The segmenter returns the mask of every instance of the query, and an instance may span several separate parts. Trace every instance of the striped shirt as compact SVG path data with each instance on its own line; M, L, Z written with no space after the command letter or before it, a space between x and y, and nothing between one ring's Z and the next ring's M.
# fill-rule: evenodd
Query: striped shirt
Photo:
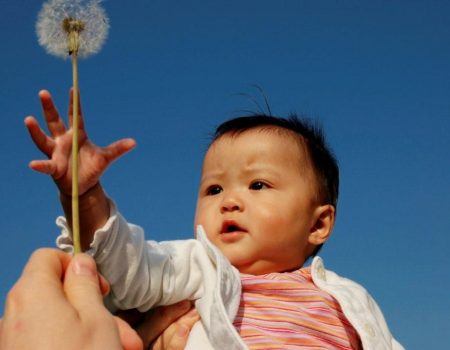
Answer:
M281 273L273 273L257 276L241 274L243 292L238 313L234 321L234 325L241 337L250 349L361 349L360 341L356 332L344 315L338 303L332 296L316 287L312 280L310 268L306 267L293 272Z

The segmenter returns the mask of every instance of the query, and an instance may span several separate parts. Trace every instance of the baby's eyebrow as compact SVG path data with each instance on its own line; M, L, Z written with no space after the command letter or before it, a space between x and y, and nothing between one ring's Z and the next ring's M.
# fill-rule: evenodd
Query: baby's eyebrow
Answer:
M264 174L274 176L278 176L280 175L280 171L276 167L272 167L265 164L261 165L253 165L247 166L244 170L243 168L243 173L247 175L251 175Z
M223 171L217 171L213 172L209 172L208 174L204 175L202 175L200 182L201 185L205 183L206 182L212 182L217 181L223 178L225 172Z

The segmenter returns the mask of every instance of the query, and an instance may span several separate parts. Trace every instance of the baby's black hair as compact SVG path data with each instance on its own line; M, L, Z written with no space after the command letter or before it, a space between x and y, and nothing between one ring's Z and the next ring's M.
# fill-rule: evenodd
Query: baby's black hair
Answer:
M339 168L336 158L326 142L323 130L318 124L308 119L300 118L293 113L286 118L282 118L270 115L262 114L252 114L231 119L218 126L214 134L212 143L224 135L229 134L238 134L247 130L262 127L274 127L289 130L300 137L300 141L306 146L306 151L310 159L317 182L318 186L318 198L322 204L329 204L333 205L336 211L339 191ZM318 253L322 245L318 245L312 254L313 257Z

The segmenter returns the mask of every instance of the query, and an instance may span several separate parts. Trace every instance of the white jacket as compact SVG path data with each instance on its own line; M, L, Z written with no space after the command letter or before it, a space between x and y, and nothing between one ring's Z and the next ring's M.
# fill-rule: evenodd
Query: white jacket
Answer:
M103 276L110 282L112 291L111 298L114 305L120 309L138 308L142 312L159 305L169 305L185 299L194 300L201 319L192 329L186 349L198 350L217 349L240 350L248 348L232 325L240 303L241 287L239 271L231 265L218 249L209 242L202 227L197 227L197 239L161 242L145 241L143 230L138 226L127 223L112 203L112 214L105 226L96 232L89 253L93 255ZM321 258L314 257L311 268L312 278L316 286L332 295L339 303L345 315L357 332L365 350L399 350L404 349L392 336L377 304L362 286L325 269ZM70 231L64 218L59 216L57 223L63 230L57 241L58 246L67 251L72 249Z

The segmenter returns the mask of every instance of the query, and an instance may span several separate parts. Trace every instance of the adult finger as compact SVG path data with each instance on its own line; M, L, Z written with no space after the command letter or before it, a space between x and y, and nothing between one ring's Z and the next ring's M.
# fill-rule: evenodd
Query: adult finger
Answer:
M144 349L142 340L134 329L125 321L118 317L114 317L119 331L119 335L122 345L125 350L140 350Z
M145 321L137 328L137 332L141 337L144 343L144 345L149 344L152 342L167 328L180 317L189 311L191 307L191 303L188 301L183 301L176 304L168 306L155 308L147 313Z
M56 325L61 319L61 315L70 320L72 316L70 307L68 308L61 282L65 269L71 258L68 254L52 249L40 249L33 253L26 265L20 278L9 292L6 300L4 318L1 325L0 344L0 349L27 349L31 343L37 349L43 349L42 345L49 339L48 329L55 329Z
M71 256L68 254L56 249L46 248L42 248L35 251L31 256L23 270L20 280L29 277L38 275L39 276L47 276L50 278L57 280L59 284L63 275L65 270L69 264L71 260Z
M176 330L173 332L169 338L163 336L166 334L164 334L151 346L150 350L180 350L185 349L190 330L191 329L184 325L178 325L174 324L174 327L177 326ZM170 331L170 328L164 332Z
M155 341L163 331L167 329L173 323L183 315L187 313L191 308L191 302L187 301L183 301L176 304L168 306L155 308L147 313L145 320L137 329L138 334L140 335L143 341L145 346Z
M151 348L153 350L180 350L184 349L187 343L188 338L190 331L195 323L199 320L199 316L196 310L194 308L186 314L182 316L175 322L170 325L158 338L152 345Z
M104 148L105 154L105 156L108 162L109 163L113 161L121 156L126 153L132 150L136 146L136 142L134 139L128 138L127 139L123 139L115 142L111 144Z
M107 339L112 340L116 339L120 341L123 349L128 350L143 350L142 342L136 332L127 325L111 315L103 305L102 291L104 292L102 285L106 282L98 273L93 258L85 254L76 254L73 258L66 270L64 280L64 289L68 301L76 311L84 326L90 329L95 329L96 337L103 342Z
M24 121L26 127L33 141L40 151L49 157L50 157L55 145L55 141L48 137L40 127L36 119L31 116L27 116Z
M30 305L34 305L34 312L38 312L45 307L48 300L53 300L53 306L57 305L62 296L64 296L64 292L61 286L61 281L64 271L70 260L70 255L54 249L39 249L33 253L23 270L21 276L11 290L8 296L5 307L5 315L12 314L12 315L27 314L25 310L29 310ZM34 290L39 290L39 293L29 293Z
M100 287L99 278L94 260L89 256L85 254L76 254L72 259L66 271L64 279L64 290L68 300L76 310L86 318L92 317L93 319L106 311L103 305L102 298L102 293Z
M51 135L56 137L64 133L66 129L63 121L60 117L58 112L53 102L52 98L50 94L47 90L42 90L38 93L40 98L44 116L47 124L47 126Z

